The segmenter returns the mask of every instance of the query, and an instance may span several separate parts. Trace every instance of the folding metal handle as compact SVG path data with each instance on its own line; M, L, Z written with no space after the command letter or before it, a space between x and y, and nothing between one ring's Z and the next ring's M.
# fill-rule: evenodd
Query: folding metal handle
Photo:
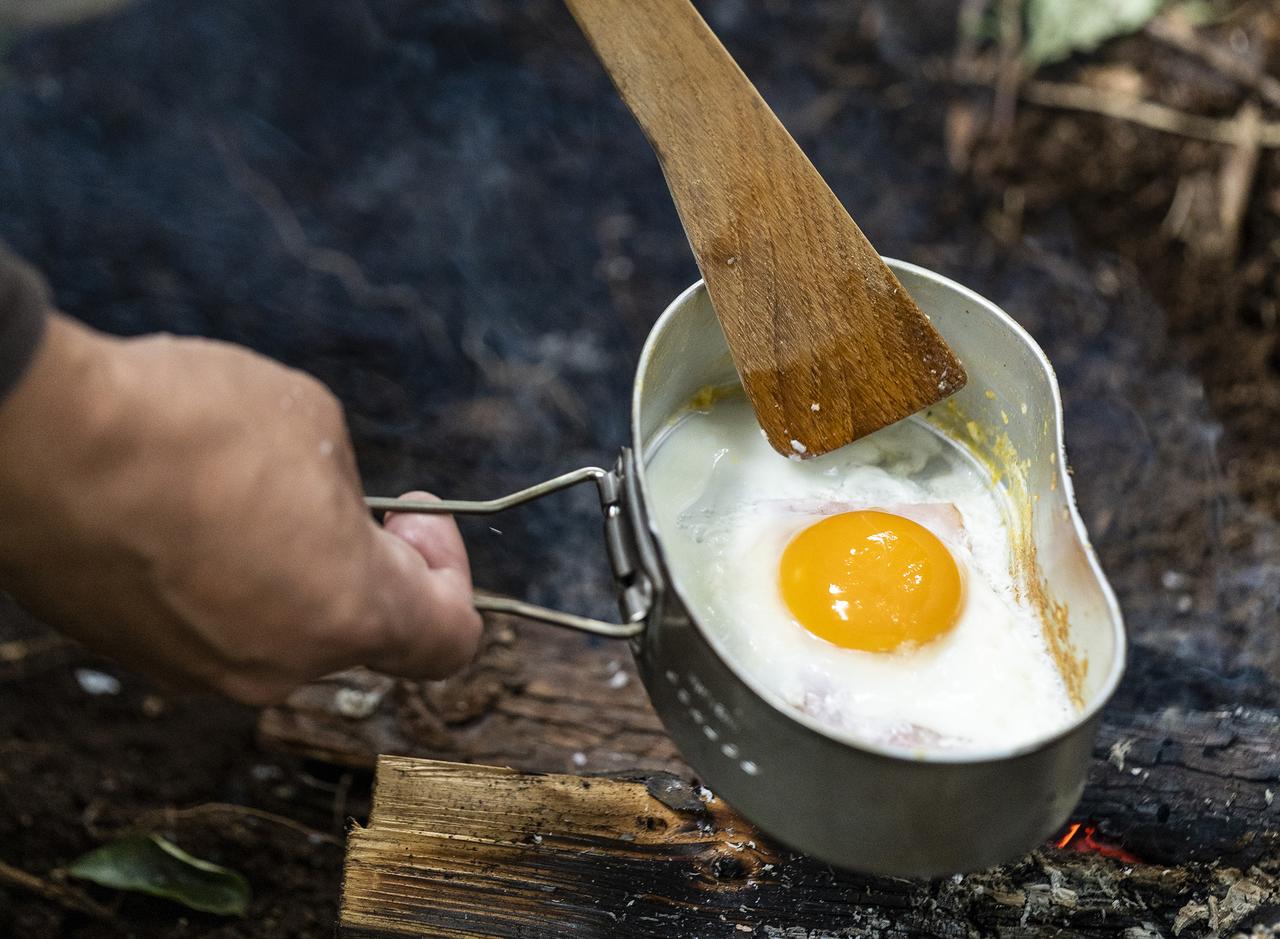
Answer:
M471 501L463 500L416 500L380 497L369 497L365 499L367 506L374 511L383 512L389 511L434 514L478 515L491 514L515 507L588 480L599 480L610 474L600 467L584 467L505 496L490 500Z
M366 497L366 504L372 511L431 514L486 515L509 509L589 480L596 482L605 519L606 546L615 577L621 590L621 600L626 622L616 623L585 617L483 592L476 592L472 599L477 610L510 614L609 638L629 638L639 635L644 629L643 621L649 610L650 589L630 555L622 527L626 522L626 515L621 509L622 489L618 475L597 467L584 467L505 496L489 500L418 500L381 497Z

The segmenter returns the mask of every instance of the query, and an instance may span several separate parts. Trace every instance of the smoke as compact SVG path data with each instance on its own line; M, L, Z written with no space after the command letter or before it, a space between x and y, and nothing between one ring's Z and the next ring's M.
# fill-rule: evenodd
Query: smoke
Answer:
M165 328L239 341L322 376L347 404L370 492L423 487L456 497L492 497L582 464L609 464L627 438L631 373L648 325L697 274L654 158L560 2L317 0L303 4L169 0L65 30L29 32L11 50L0 98L0 234L49 273L61 305L101 328L125 334ZM1167 674L1158 695L1223 704L1246 682L1274 696L1280 667L1277 632L1280 579L1276 521L1242 500L1224 453L1235 445L1137 271L1075 242L1068 221L1051 217L1018 243L997 239L982 221L987 208L968 182L951 176L943 149L946 97L919 77L922 57L948 52L955 20L916 12L931 5L712 1L700 5L881 252L930 266L988 295L1027 325L1055 362L1066 395L1068 442L1083 513L1133 630L1135 675ZM611 612L594 495L586 490L467 528L480 584L599 615Z

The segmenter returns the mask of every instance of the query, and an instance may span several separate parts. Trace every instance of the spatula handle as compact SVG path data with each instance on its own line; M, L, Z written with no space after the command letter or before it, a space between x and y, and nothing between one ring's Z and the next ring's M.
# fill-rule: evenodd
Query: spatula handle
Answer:
M712 258L730 266L742 257L737 229L740 219L760 210L757 188L762 178L757 169L770 163L770 152L781 148L804 159L792 139L689 0L565 0L567 4L659 158L682 221L700 264ZM726 151L705 144L727 138L739 141L741 149ZM749 127L753 139L741 140L743 127ZM752 110L745 121L739 115L743 108Z

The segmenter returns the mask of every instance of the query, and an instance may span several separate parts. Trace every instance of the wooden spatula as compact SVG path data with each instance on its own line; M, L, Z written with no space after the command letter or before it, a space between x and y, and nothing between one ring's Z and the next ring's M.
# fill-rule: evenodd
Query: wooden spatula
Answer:
M784 455L808 457L828 452L907 416L962 388L966 380L964 369L714 34L688 0L565 0L657 154L750 402L773 447Z

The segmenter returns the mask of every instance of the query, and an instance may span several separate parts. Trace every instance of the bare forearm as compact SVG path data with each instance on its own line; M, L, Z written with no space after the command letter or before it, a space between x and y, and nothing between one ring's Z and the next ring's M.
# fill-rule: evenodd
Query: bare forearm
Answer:
M120 405L112 351L120 342L51 312L44 327L42 339L16 386L0 404L0 509L9 517L22 511L22 496L34 489L49 490L63 480L84 472L92 466L101 464L111 450L111 436Z

